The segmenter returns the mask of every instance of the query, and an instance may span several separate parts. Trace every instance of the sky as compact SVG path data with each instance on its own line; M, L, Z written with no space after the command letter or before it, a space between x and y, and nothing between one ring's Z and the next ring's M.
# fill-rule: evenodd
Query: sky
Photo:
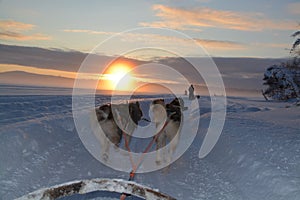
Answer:
M1 33L0 38L3 43L20 45L45 47L49 48L69 49L88 52L92 50L95 46L114 34L139 27L154 27L175 29L201 42L210 55L217 56L244 57L285 57L289 53L285 49L290 47L293 40L290 35L299 28L300 18L300 2L296 0L292 1L274 0L270 1L264 0L242 1L230 0L223 1L211 0L163 0L159 1L147 0L128 0L106 1L60 0L44 1L28 0L24 1L10 0L1 0L0 5L0 20ZM112 54L109 49L105 53Z
M46 1L28 0L24 1L10 0L0 0L0 43L6 45L13 45L29 47L37 47L50 50L90 53L111 57L122 56L140 60L147 60L159 57L170 57L174 56L193 57L211 56L215 57L282 58L289 56L289 50L294 40L290 35L299 29L300 18L300 2L296 0L274 0L270 1L264 0L243 1L229 0L146 0L120 0L110 1L56 0ZM64 69L40 69L44 66L32 66L31 63L14 62L10 65L0 60L0 73L16 71L26 72L43 75L59 76L73 79L76 75L76 70L65 71ZM111 74L102 77L117 80L120 74ZM119 70L125 69L131 66L123 66Z

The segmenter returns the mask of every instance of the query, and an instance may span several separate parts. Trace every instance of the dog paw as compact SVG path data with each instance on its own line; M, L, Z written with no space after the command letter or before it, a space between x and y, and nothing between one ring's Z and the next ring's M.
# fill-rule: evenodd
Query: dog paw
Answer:
M102 158L106 163L108 160L108 155L107 154L103 154L102 157Z
M161 161L160 160L156 160L156 164L159 165L161 165Z

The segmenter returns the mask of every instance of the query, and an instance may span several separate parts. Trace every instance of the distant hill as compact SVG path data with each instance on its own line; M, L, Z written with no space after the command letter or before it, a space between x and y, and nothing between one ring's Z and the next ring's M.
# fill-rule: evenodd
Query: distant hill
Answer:
M52 49L48 49L37 47L19 46L0 44L0 64L13 64L36 67L43 69L52 69L73 72L77 72L81 65L84 60L88 55L87 53L72 50ZM97 55L93 54L93 64L97 66L104 66L108 64L111 60L117 57L102 55ZM137 64L142 62L140 61L128 58L121 58L125 61L129 61ZM99 68L95 67L95 72L99 72Z
M9 72L6 72L0 73L0 84L24 85L44 86L53 87L65 87L69 88L73 87L74 79L61 77L55 76L42 75L24 72L22 71L13 71Z
M265 70L271 65L278 64L287 60L286 58L236 58L214 57L213 59L221 74L225 85L226 91L232 94L241 93L258 93L263 87L263 78ZM30 66L42 69L52 69L73 72L77 72L82 62L88 54L82 52L72 51L67 51L56 49L46 49L35 47L31 47L15 46L0 44L0 64L17 64L25 67ZM54 87L60 87L73 88L74 79L66 78L57 76L41 75L20 71L13 71L0 73L0 84L9 84L28 85ZM189 63L184 59L180 58L170 58L156 59L156 62L171 67L186 77L190 81L197 84L196 93L201 94L207 94L204 81L201 76L195 76L196 72L192 67L188 67ZM96 66L106 65L109 60L116 58L114 57L99 55L95 55ZM121 59L129 61L135 65L146 63L147 62L129 58L123 58ZM200 63L202 58L191 58ZM89 84L89 80L85 80L86 84ZM99 73L99 67L95 72ZM184 88L182 88L182 93L184 93ZM161 72L157 72L158 76Z

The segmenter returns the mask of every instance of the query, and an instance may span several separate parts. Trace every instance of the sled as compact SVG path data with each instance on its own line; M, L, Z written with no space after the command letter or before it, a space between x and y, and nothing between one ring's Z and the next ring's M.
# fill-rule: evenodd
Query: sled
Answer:
M16 200L54 200L58 198L69 196L76 194L85 194L98 191L103 191L116 192L121 194L124 193L144 199L149 200L175 200L175 198L159 192L159 191L136 183L132 181L127 181L120 179L102 179L96 178L98 179L82 180L74 181L61 184L46 188L40 189L38 190L23 196Z

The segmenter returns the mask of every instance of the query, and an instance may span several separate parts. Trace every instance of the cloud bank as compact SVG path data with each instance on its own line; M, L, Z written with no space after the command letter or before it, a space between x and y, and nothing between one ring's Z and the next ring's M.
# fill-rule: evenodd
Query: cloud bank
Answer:
M25 33L32 30L37 26L30 24L19 22L12 20L0 20L0 39L3 40L7 40L24 41L43 40L51 40L51 37L40 33L30 33L32 34Z
M182 8L177 8L164 5L154 5L152 10L156 11L156 16L160 18L160 20L152 22L145 22L141 23L142 26L159 27L167 27L176 29L181 30L188 30L201 31L201 28L205 27L237 30L244 31L251 31L274 30L294 30L297 24L293 21L273 20L267 18L261 13L242 12L221 10L211 9L213 8L201 7L188 9Z

